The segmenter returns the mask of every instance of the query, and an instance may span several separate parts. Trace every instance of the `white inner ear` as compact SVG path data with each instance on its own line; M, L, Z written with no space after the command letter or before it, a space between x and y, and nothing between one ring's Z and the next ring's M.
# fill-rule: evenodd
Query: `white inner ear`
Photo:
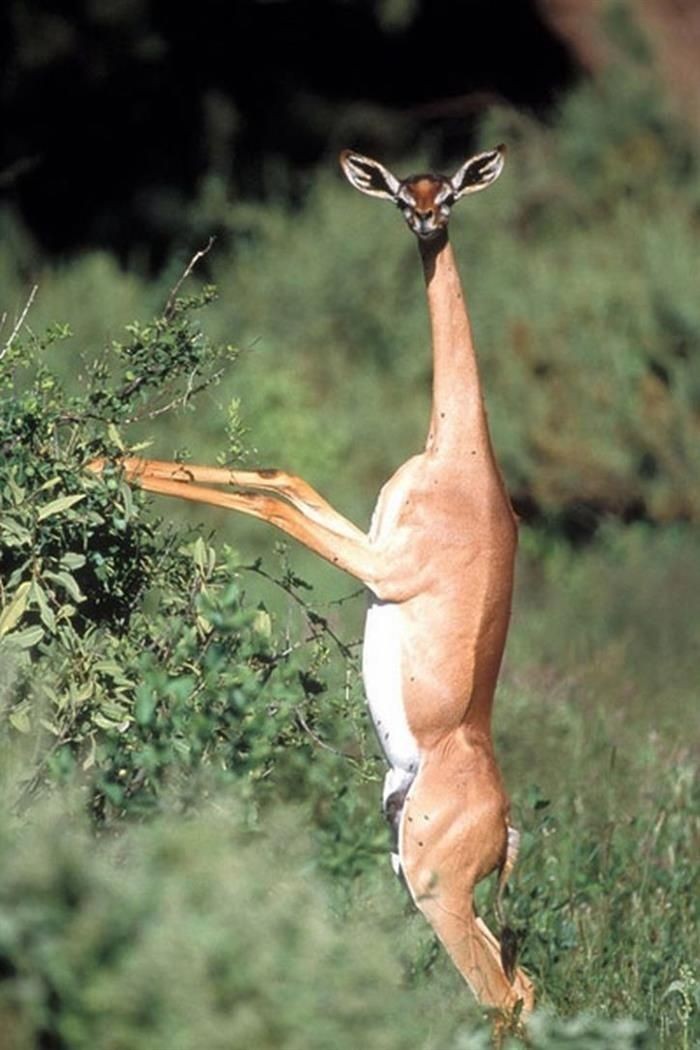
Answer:
M341 166L350 183L357 189L366 194L385 199L394 200L400 187L400 181L380 163L372 159L357 153L349 153L341 156Z
M498 178L504 166L504 153L499 149L478 154L468 159L465 163L455 174L450 181L456 200L467 194L484 189ZM470 181L470 171L473 167L479 172L474 181Z

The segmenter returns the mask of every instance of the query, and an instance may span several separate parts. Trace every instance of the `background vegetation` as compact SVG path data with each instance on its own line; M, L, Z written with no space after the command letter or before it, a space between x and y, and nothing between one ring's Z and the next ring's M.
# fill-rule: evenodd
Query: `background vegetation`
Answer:
M425 437L430 374L427 327L415 246L393 210L352 193L332 170L315 176L302 201L231 202L225 178L212 173L177 219L191 247L154 277L136 260L125 270L105 251L57 263L45 258L13 211L2 214L0 335L0 1047L13 1048L398 1047L468 1050L489 1045L488 1026L391 874L378 802L382 765L366 721L356 665L364 599L342 578L243 519L144 498L113 471L98 479L83 469L91 457L134 449L169 457L287 467L305 476L357 522L366 522L379 485ZM696 287L700 186L698 142L659 89L642 42L632 35L626 60L570 93L544 123L507 107L491 108L480 141L509 143L509 166L497 187L458 208L452 227L477 330L495 442L524 525L513 626L496 706L495 738L525 845L508 906L542 1004L527 1036L532 1047L691 1047L700 1039L697 924L699 819L696 772L698 729L700 314ZM188 259L215 228L220 237L176 297L169 294ZM24 323L16 325L34 282L39 286ZM492 920L490 887L479 901Z

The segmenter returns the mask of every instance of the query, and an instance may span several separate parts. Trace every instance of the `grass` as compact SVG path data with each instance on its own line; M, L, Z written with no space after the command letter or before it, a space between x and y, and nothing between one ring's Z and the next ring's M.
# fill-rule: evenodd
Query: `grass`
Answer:
M700 843L697 771L698 710L697 701L697 533L670 533L639 528L625 531L611 529L591 550L575 553L564 547L522 564L519 596L496 717L496 734L514 789L515 809L527 832L516 900L529 932L527 942L549 1001L559 1012L592 1009L604 1015L628 1014L648 1021L662 1045L691 1045L682 1030L680 993L668 993L676 981L685 980L691 1000L698 990L694 960L698 950L697 902L700 888L694 858Z

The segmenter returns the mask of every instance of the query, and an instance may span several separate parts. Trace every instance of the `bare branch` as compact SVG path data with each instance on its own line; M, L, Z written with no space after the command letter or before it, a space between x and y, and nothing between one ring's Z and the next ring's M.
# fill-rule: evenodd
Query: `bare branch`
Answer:
M339 606L358 597L365 595L367 592L365 587L361 587L354 590L348 594L336 599L333 599L328 602L329 607L335 605Z
M167 320L172 314L174 308L176 297L186 279L190 276L195 266L211 249L215 241L215 237L211 236L206 246L202 249L196 252L190 260L185 270L171 291L164 310L164 316Z
M349 753L336 748L324 741L308 724L299 707L295 707L294 711L299 724L315 744L323 749L328 751L337 756L342 758L359 767L360 764L355 756Z
M167 403L156 408L147 408L142 412L127 418L125 424L140 422L146 419L153 419L179 406L184 406L191 398L219 381L225 372L225 368L221 368L197 385L193 384L194 373L189 377L187 389Z
M0 351L0 361L9 350L22 327L38 290L38 285L34 285L21 313L9 337ZM2 322L4 323L7 315L3 313Z
M239 566L239 570L253 573L272 583L284 591L301 609L306 619L310 625L312 638L316 638L325 633L333 642L343 657L352 662L355 658L351 649L359 643L354 642L346 643L335 633L326 617L312 610L306 602L297 594L289 583L275 577L264 570L259 563L255 563L248 565Z

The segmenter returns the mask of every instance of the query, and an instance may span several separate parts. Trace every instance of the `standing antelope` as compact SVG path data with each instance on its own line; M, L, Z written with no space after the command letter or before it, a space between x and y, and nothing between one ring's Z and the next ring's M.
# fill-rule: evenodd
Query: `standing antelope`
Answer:
M452 178L429 174L399 180L377 161L345 149L339 161L350 183L361 192L395 202L418 239L425 277L432 332L434 368L432 413L425 451L406 462L382 488L367 535L338 513L303 480L278 471L239 471L130 458L122 461L126 475L147 490L233 509L269 521L316 553L363 582L371 593L364 640L363 676L373 723L390 767L383 790L384 811L395 835L394 868L401 872L411 894L480 1002L510 1013L519 1005L525 1014L533 1008L533 984L475 912L472 893L477 882L498 869L501 889L516 859L518 835L508 824L508 802L495 759L490 732L492 703L509 621L517 524L492 450L468 315L447 231L450 209L459 198L489 186L502 171L504 152L499 148L468 159ZM202 483L231 485L234 493L203 487Z

